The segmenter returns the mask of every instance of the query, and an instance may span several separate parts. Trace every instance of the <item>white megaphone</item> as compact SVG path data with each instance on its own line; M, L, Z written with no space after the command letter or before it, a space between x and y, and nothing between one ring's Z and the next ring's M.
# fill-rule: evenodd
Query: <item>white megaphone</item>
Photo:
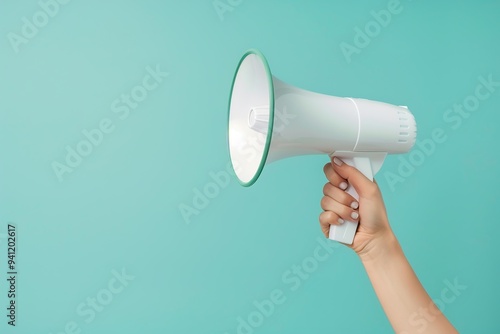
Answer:
M416 125L413 115L404 107L362 99L336 97L303 90L287 84L272 76L269 66L263 54L256 50L249 50L243 56L238 65L233 81L229 104L228 133L229 151L233 168L240 183L245 186L250 186L257 180L265 164L292 156L310 154L326 154L340 157L345 163L357 167L370 181L379 170L387 153L407 153L416 141ZM329 238L347 244L352 244L358 223L346 221L343 225L331 225ZM359 196L350 185L346 191L358 200Z

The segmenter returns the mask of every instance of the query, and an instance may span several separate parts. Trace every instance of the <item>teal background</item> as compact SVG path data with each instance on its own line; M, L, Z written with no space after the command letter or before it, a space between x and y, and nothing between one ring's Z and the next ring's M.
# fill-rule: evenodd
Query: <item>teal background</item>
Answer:
M461 333L498 333L498 249L494 238L500 234L498 196L500 159L497 153L500 90L495 92L455 130L442 119L446 110L474 92L479 76L500 80L499 1L401 1L403 10L348 64L339 46L341 42L353 43L354 29L371 21L370 11L387 8L387 1L244 1L219 18L211 1L70 1L16 54L7 39L8 32L20 33L23 16L31 17L39 8L36 0L17 2L2 0L0 14L0 154L0 188L1 278L6 276L5 230L9 221L18 225L18 315L16 329L6 325L7 286L0 283L1 331L5 333L61 333L68 322L75 321L83 333L236 333L237 319L254 311L253 301L266 299L275 288L283 291L286 298L254 333L384 333L392 331L358 259L349 249L340 246L295 292L281 280L284 272L311 255L321 234L318 222L325 156L298 157L268 165L255 185L244 189L234 179L187 225L178 209L181 204L192 205L195 189L202 189L211 179L209 173L225 170L228 160L226 141L227 104L234 68L246 48L258 48L265 54L275 75L292 85L332 95L361 97L409 106L418 121L418 138L430 138L433 128L444 128L448 139L393 191L384 177L384 172L397 172L399 161L394 155L388 158L378 177L392 225L414 269L431 296L438 299L446 281L456 278L468 288L443 310ZM84 138L80 131L95 128L104 117L112 120L115 127L82 163L60 183L51 167L53 161L63 162L66 144L73 147ZM146 67L158 65L170 75L123 121L109 109L112 101L142 82ZM106 287L113 271L124 269L136 278L88 323L76 311L77 306Z

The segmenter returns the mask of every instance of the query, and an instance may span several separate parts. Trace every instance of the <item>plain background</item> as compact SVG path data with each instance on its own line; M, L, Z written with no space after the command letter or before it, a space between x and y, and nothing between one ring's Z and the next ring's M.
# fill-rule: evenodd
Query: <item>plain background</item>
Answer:
M327 156L298 157L270 164L253 187L244 189L233 179L187 223L179 211L182 204L193 206L194 195L212 181L210 173L224 171L229 160L226 142L227 106L232 77L239 58L249 48L259 48L266 56L275 75L286 82L310 90L338 96L362 97L410 107L417 120L419 141L430 138L434 129L442 128L447 137L410 174L391 188L386 178L388 172L397 173L402 161L396 156L389 157L377 178L383 193L392 225L412 265L431 297L439 299L448 279L468 287L450 303L445 304L445 313L461 332L497 333L499 254L494 237L500 233L498 137L500 89L494 92L455 128L443 118L448 109L474 94L480 76L500 81L499 1L400 1L402 10L348 61L339 47L342 42L354 44L355 30L374 20L370 12L386 9L389 1L242 1L220 17L211 1L72 1L64 5L32 39L14 52L7 34L21 34L24 16L30 19L41 8L36 0L17 2L2 0L0 14L0 237L0 277L6 277L6 226L13 221L18 229L18 326L14 329L6 325L7 285L0 283L1 330L10 333L59 333L73 320L82 333L237 333L238 317L246 318L256 310L252 302L266 299L275 288L283 291L286 300L252 332L259 333L386 333L392 331L358 259L347 247L338 248L292 291L281 275L311 256L321 235L317 218L321 211L319 204L325 179L322 170ZM74 147L85 138L81 131L94 129L106 117L116 126L71 173L58 180L52 166L54 161L64 163L67 145ZM158 66L170 75L123 121L111 109L112 102L141 83L148 67ZM90 297L104 296L113 270L123 270L135 278L87 323L75 310Z

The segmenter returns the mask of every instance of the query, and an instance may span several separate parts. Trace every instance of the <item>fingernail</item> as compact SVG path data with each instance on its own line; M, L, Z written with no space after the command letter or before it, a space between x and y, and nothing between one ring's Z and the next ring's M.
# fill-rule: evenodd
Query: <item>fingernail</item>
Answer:
M350 208L357 209L359 206L358 202L352 202L350 206L352 207Z
M348 186L346 182L341 182L339 186L340 188L340 189L344 190L347 189Z
M335 157L334 157L333 161L336 165L341 166L343 163L339 158Z
M343 224L344 222L345 221L341 218L339 218L338 221L339 224Z
M351 216L353 219L358 219L359 215L357 212L353 212L352 211Z

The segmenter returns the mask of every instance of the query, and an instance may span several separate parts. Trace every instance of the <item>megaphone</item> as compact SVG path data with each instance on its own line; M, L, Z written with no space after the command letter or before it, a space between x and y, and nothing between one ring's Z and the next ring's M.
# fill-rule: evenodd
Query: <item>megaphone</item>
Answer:
M241 58L234 76L230 96L228 122L228 141L230 158L236 176L242 186L250 186L257 180L266 164L289 157L308 154L326 154L331 157L338 156L346 163L355 167L371 180L380 169L387 154L405 153L411 149L416 139L416 122L408 108L365 99L336 97L308 91L286 84L272 75L267 61L263 54L257 50L249 50ZM347 221L341 225L332 225L329 232L329 239L352 245L358 223ZM345 190L355 198L360 198L351 185Z

